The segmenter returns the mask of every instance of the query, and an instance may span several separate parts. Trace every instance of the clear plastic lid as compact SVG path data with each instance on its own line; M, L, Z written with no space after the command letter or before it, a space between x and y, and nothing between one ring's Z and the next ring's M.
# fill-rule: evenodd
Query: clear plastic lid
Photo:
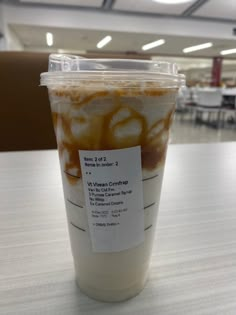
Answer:
M49 57L49 68L47 72L41 74L41 85L59 85L63 84L76 85L83 81L121 81L138 82L143 81L158 82L160 86L165 87L178 88L185 85L185 76L178 73L178 67L175 63L171 63L163 61L140 60L130 59L89 59L78 56L72 55L51 54Z

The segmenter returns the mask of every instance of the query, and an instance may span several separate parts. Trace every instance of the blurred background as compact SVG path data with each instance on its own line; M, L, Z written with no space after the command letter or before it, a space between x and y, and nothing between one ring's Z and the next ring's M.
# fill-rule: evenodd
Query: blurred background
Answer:
M175 119L170 138L170 143L188 143L230 141L236 141L236 111L235 107L236 91L236 0L69 0L10 0L0 2L0 79L1 83L0 108L0 150L37 149L53 148L56 146L52 127L46 89L38 87L40 73L47 70L48 53L63 53L78 54L86 57L127 58L162 60L178 63L179 71L186 75L187 87L179 92Z

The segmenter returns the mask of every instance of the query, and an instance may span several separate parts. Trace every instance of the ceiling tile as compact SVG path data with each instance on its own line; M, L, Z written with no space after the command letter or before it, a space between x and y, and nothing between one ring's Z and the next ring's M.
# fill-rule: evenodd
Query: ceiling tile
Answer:
M69 6L71 5L76 6L95 7L101 7L103 3L103 0L70 0L64 1L66 0L20 0L20 2L25 3L33 3L42 4L61 5L65 5Z
M176 5L170 4L163 4L156 2L152 0L116 0L113 9L127 11L129 11L147 13L165 14L178 15L182 14L187 8L193 4L197 0L192 0L189 2Z
M194 16L209 17L213 18L232 19L236 20L236 1L234 0L209 0L196 11L195 10Z

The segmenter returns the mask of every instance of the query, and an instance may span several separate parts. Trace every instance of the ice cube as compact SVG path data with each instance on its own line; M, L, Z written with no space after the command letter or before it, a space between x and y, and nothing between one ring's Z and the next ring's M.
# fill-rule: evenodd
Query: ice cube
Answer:
M150 130L147 137L149 139L151 139L156 136L164 129L164 122L162 121L158 121L158 122L154 124L154 125Z
M112 135L112 145L116 148L123 148L140 144L140 141L143 127L142 125L142 121L139 119L135 118L131 118L126 121L118 123L117 124L114 128Z
M94 115L105 115L111 112L115 109L116 106L113 99L110 97L108 98L98 98L93 100L87 104L83 106L83 109L85 113L93 116Z
M124 120L132 116L131 110L130 109L126 107L123 107L117 111L112 117L110 124L110 126L111 128L115 126L115 125L123 120Z
M141 99L142 98L134 97L121 97L121 103L127 107L132 109L132 110L137 112L141 114L143 110L144 105Z
M89 132L90 126L89 120L86 118L88 117L80 116L76 118L73 118L71 121L71 131L73 135L75 138L79 138L84 135L84 134Z
M159 97L142 97L144 105L142 110L141 113L144 117L147 123L148 128L151 128L155 123L156 122L167 117L168 113L172 110L174 106L174 102L168 102L165 98L168 96L161 96Z

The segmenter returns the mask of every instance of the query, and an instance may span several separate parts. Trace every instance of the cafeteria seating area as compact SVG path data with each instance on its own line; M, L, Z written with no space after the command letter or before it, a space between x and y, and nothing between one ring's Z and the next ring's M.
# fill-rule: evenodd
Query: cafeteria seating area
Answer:
M180 90L177 98L175 118L171 132L170 143L200 143L234 141L236 140L236 88L197 87L185 87Z

